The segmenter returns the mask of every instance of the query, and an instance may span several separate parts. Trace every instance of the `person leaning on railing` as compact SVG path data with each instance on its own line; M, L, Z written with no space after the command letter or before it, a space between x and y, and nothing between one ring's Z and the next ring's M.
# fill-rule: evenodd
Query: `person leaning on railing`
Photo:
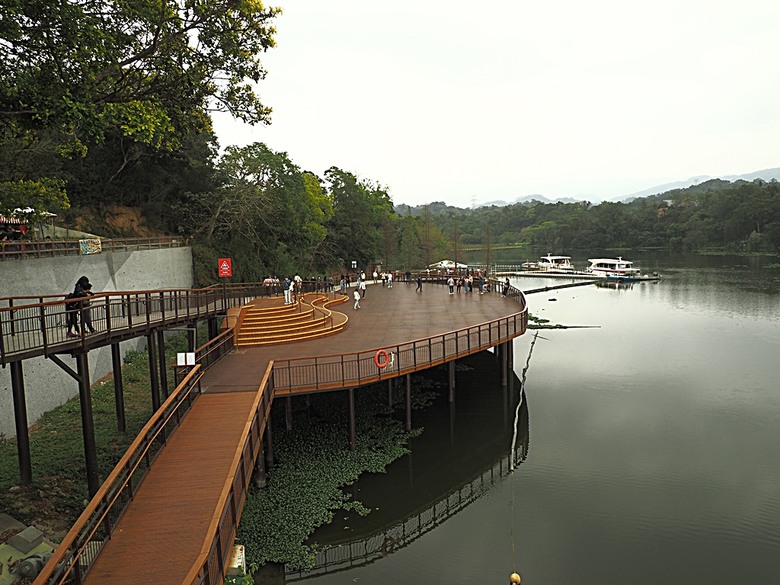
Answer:
M91 285L87 276L81 276L77 281L74 287L74 291L65 298L71 301L66 303L67 337L76 337L80 334L79 323L79 313L84 305L81 299L91 295ZM84 312L82 327L81 331L88 329L93 332L89 310L85 310Z

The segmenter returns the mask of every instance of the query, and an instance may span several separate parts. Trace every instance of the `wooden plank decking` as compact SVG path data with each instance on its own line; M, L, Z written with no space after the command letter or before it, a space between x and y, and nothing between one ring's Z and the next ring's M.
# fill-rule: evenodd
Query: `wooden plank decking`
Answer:
M370 350L436 335L507 316L521 310L517 303L495 294L462 293L449 296L446 286L425 285L422 294L415 293L415 284L395 283L391 290L376 284L369 286L360 310L353 310L351 301L333 309L346 313L350 320L346 330L331 337L270 347L235 349L208 370L202 380L204 393L195 403L154 464L119 523L111 540L107 542L84 582L90 585L110 583L116 585L147 583L180 584L191 569L202 549L207 528L215 513L219 496L223 488L257 389L271 359L324 355Z

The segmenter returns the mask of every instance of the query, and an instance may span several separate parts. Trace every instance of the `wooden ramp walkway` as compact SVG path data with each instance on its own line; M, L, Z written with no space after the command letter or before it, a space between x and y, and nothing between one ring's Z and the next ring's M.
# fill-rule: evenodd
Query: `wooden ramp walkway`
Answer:
M257 389L271 360L371 350L433 336L498 319L520 312L523 308L514 301L495 294L464 293L449 295L446 286L425 285L422 293L415 293L415 284L395 283L391 290L378 284L369 286L359 310L353 310L352 302L333 308L346 314L350 320L345 331L330 337L278 346L235 349L210 368L202 378L203 393L195 402L151 468L84 581L88 585L156 583L171 585L190 583L188 576L204 548L208 526L219 513L218 502L230 475L242 432L249 417Z

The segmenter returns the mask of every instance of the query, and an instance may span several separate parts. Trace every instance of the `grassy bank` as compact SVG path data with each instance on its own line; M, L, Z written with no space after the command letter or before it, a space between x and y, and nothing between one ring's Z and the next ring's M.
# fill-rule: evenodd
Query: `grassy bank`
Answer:
M29 487L20 485L16 439L0 440L0 509L28 525L35 525L52 540L59 541L78 517L88 501L88 495L79 399L78 395L46 414L29 429L33 482ZM101 481L109 474L151 414L151 400L148 359L146 352L129 352L124 359L122 373L127 431L123 434L117 431L113 376L109 376L93 385L92 396L95 436ZM166 341L167 364L173 363L177 352L186 350L186 337L177 335ZM173 375L169 369L168 380L172 387Z

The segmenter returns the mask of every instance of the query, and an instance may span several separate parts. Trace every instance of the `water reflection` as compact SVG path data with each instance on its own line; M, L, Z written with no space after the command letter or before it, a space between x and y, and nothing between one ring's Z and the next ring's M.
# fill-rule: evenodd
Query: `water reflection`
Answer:
M508 388L501 389L494 356L488 352L465 360L458 375L456 399L448 408L434 407L419 415L419 425L424 427L424 435L412 445L413 453L390 466L386 474L364 476L354 487L354 496L374 511L366 517L348 515L317 531L311 541L331 547L317 555L315 567L309 572L287 571L287 581L299 580L369 564L400 550L441 525L487 493L527 458L529 445L529 419L527 397L518 395L519 380L513 375ZM520 405L513 462L510 455L516 405ZM440 399L446 402L446 390Z
M777 431L780 409L776 364L780 349L780 267L775 259L664 256L651 253L656 262L631 253L644 270L658 270L664 280L620 291L587 286L528 296L531 313L555 323L595 327L545 331L535 347L526 390L534 410L534 449L520 473L512 474L445 523L397 553L347 573L324 575L313 581L320 585L351 582L392 583L505 583L516 562L525 583L597 583L605 585L776 583L780 540L780 435ZM453 438L448 404L440 404L443 429L420 420L427 430L413 447L415 492L426 491L428 471L417 465L429 439L440 445L455 441L455 450L446 453L457 460L484 454L488 433L468 435L470 426L459 415L461 409L479 419L479 404L465 406L468 394L458 387ZM482 416L477 428L493 426L492 433L500 435L512 413L487 380L497 369L490 361L469 376L494 414ZM532 335L515 341L515 370L522 370ZM377 501L400 510L408 503L391 488ZM516 279L512 283L526 290L546 285L542 279ZM433 455L431 475L456 473Z

